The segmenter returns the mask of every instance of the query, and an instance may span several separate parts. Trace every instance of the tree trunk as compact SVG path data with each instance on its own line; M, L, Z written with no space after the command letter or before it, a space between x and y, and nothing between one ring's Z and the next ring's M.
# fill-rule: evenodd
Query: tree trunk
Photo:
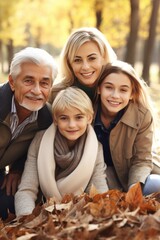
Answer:
M14 53L13 48L13 40L11 39L8 40L7 49L8 63L8 68L7 72L9 73L10 66L13 56Z
M130 0L131 11L130 22L130 32L127 43L127 49L125 59L125 61L129 63L130 63L133 67L135 63L136 49L136 45L138 36L139 22L139 0Z
M103 6L104 8L103 4L104 6L103 2L104 4L103 0L96 0L95 3L95 8L96 22L96 28L100 30L100 27L103 19L102 18Z
M4 72L3 60L3 56L2 45L2 41L0 39L0 62L1 70L0 70L3 74Z
M148 85L150 85L150 81L149 72L151 63L151 59L154 46L154 42L156 34L156 28L158 16L158 12L160 3L160 0L152 0L152 10L150 19L149 30L149 35L147 40L146 41L144 49L144 62L142 74L142 78L146 81Z

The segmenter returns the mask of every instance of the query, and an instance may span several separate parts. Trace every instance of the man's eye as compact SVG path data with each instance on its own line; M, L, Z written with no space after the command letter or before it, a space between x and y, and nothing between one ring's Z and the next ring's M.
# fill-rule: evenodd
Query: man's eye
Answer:
M48 88L49 86L49 82L43 81L45 82L41 82L41 86L45 88Z
M33 80L32 82L32 79L25 79L24 82L26 85L32 84Z

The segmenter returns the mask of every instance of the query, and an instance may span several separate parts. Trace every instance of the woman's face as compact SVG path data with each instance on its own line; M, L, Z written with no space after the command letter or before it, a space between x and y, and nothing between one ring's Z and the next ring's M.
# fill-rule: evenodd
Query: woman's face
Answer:
M102 111L107 113L109 115L116 116L118 112L127 106L129 102L132 98L132 89L131 82L128 76L122 73L111 73L106 77L98 88L98 94L100 94L101 103L102 109Z
M100 74L102 67L104 63L104 59L100 52L98 47L96 43L92 41L91 41L84 43L78 50L75 54L73 61L71 62L71 66L74 73L74 74L79 81L81 83L89 87L93 87L95 84Z

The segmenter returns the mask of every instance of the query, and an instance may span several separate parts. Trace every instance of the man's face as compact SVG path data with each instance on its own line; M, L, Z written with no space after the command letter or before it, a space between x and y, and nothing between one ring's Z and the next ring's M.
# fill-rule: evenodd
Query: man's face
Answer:
M14 93L15 99L18 104L18 108L20 109L22 107L29 111L37 111L43 107L48 99L52 83L52 73L51 69L47 66L39 65L34 64L36 63L23 63L21 66L21 71L19 75L13 81L12 76L9 76L9 81L11 89L15 92Z

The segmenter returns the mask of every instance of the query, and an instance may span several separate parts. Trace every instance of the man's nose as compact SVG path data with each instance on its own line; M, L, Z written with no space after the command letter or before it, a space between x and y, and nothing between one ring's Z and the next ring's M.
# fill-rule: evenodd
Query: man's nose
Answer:
M31 91L35 94L40 94L41 93L41 89L39 83L36 83L33 87Z

